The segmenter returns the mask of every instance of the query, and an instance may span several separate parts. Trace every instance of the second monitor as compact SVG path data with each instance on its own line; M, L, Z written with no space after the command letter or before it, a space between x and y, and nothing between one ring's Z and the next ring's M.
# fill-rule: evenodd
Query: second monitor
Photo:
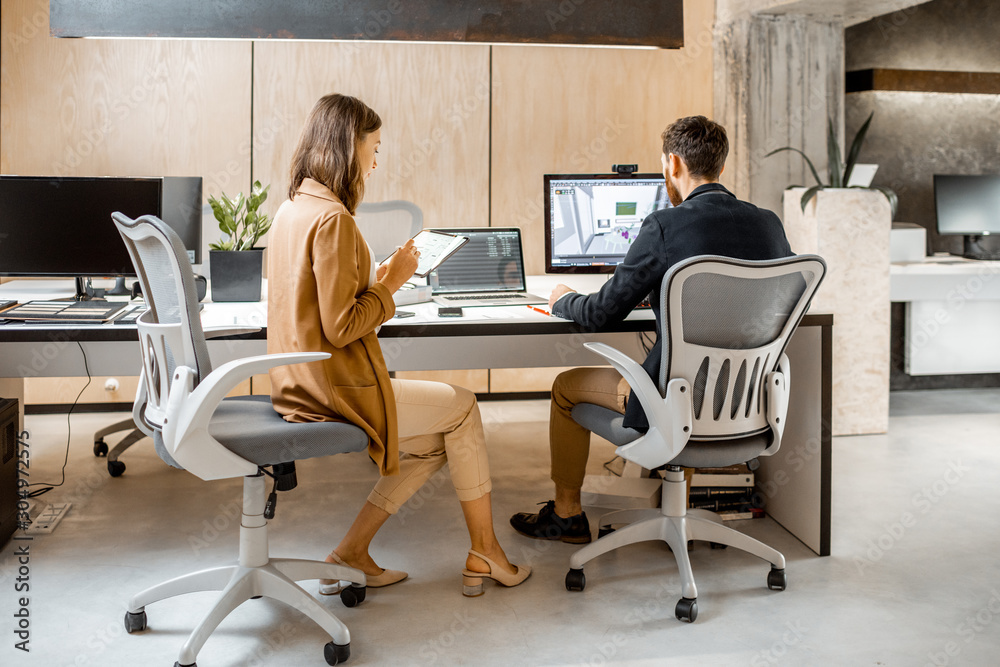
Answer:
M544 208L546 273L611 273L624 258L645 217L655 211L671 206L662 174L645 173L628 176L616 174L602 175L544 175L546 200Z

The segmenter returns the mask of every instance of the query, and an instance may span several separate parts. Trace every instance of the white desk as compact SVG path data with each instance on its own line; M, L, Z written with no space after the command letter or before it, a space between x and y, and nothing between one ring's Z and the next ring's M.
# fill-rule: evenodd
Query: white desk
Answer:
M905 371L911 375L933 375L1000 372L1000 346L996 345L997 333L1000 329L1000 261L983 261L934 256L917 263L892 264L890 271L890 299L895 302L906 302L905 331Z
M588 333L572 322L542 315L522 306L502 308L470 308L462 318L437 318L434 304L418 304L400 307L418 313L416 317L390 320L378 333L389 370L451 370L489 367L506 368L598 365L603 360L582 346L587 341L605 341L640 360L644 357L637 335L655 330L651 311L634 313L610 332ZM762 459L757 481L767 498L767 513L820 556L830 554L831 454L831 394L832 314L807 314L788 347L794 385L782 448L776 456ZM85 349L92 375L134 375L141 365L135 327L119 325L7 325L0 326L0 378L85 376L83 360L76 342ZM207 303L201 316L204 326L266 325L266 302L246 304ZM214 364L266 351L265 330L253 335L207 342ZM568 277L547 276L529 279L529 289L544 296L558 281L582 288L598 286L603 280L600 276ZM27 286L20 281L0 285L0 298L53 298L52 285Z

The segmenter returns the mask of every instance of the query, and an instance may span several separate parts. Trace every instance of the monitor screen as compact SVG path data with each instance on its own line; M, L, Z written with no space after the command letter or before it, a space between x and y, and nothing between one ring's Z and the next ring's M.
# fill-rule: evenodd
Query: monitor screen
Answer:
M202 177L163 177L160 215L158 216L178 234L187 250L189 261L193 264L202 264L202 238L203 216Z
M132 218L150 214L160 217L178 232L189 251L189 257L200 259L201 231L201 178L36 177L26 176L0 176L0 275L23 276L74 276L95 277L136 275L126 248L110 217L112 212L119 211Z
M934 191L938 233L942 235L977 235L1000 234L1000 175L934 175Z
M520 228L443 228L436 230L469 237L469 241L439 266L428 278L434 294L482 291L525 291L525 280L520 233Z
M663 174L637 174L630 176L615 175L545 175L544 235L545 234L546 273L611 273L624 258L644 219L653 212L670 206Z

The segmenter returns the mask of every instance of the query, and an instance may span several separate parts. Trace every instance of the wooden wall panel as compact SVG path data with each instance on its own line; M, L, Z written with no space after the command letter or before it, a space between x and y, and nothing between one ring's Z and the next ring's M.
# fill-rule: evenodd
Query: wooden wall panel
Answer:
M306 116L318 98L334 91L359 97L383 118L377 169L367 184L366 201L403 199L415 202L423 210L426 226L487 225L488 221L489 165L489 47L477 45L390 44L257 41L254 54L254 124L255 128L254 177L272 185L273 199L268 202L272 213L287 196L289 162Z
M525 46L494 46L492 62L493 81L491 225L521 227L525 241L526 271L530 274L544 273L543 214L543 175L547 173L608 173L613 163L637 163L642 172L660 172L660 133L671 122L681 116L703 114L711 117L713 110L712 24L714 19L714 3L690 0L684 3L686 48L678 50L646 50Z
M4 0L0 22L3 31L0 86L0 172L7 174L90 176L203 176L205 195L244 189L250 184L251 48L250 42L56 39L48 36L48 0ZM210 220L203 244L217 240L218 230Z

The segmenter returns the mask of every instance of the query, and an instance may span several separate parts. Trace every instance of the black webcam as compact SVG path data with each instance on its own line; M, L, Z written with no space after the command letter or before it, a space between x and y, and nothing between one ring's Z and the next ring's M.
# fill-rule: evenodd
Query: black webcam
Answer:
M630 175L638 171L638 164L616 164L612 166L612 171L620 175Z

